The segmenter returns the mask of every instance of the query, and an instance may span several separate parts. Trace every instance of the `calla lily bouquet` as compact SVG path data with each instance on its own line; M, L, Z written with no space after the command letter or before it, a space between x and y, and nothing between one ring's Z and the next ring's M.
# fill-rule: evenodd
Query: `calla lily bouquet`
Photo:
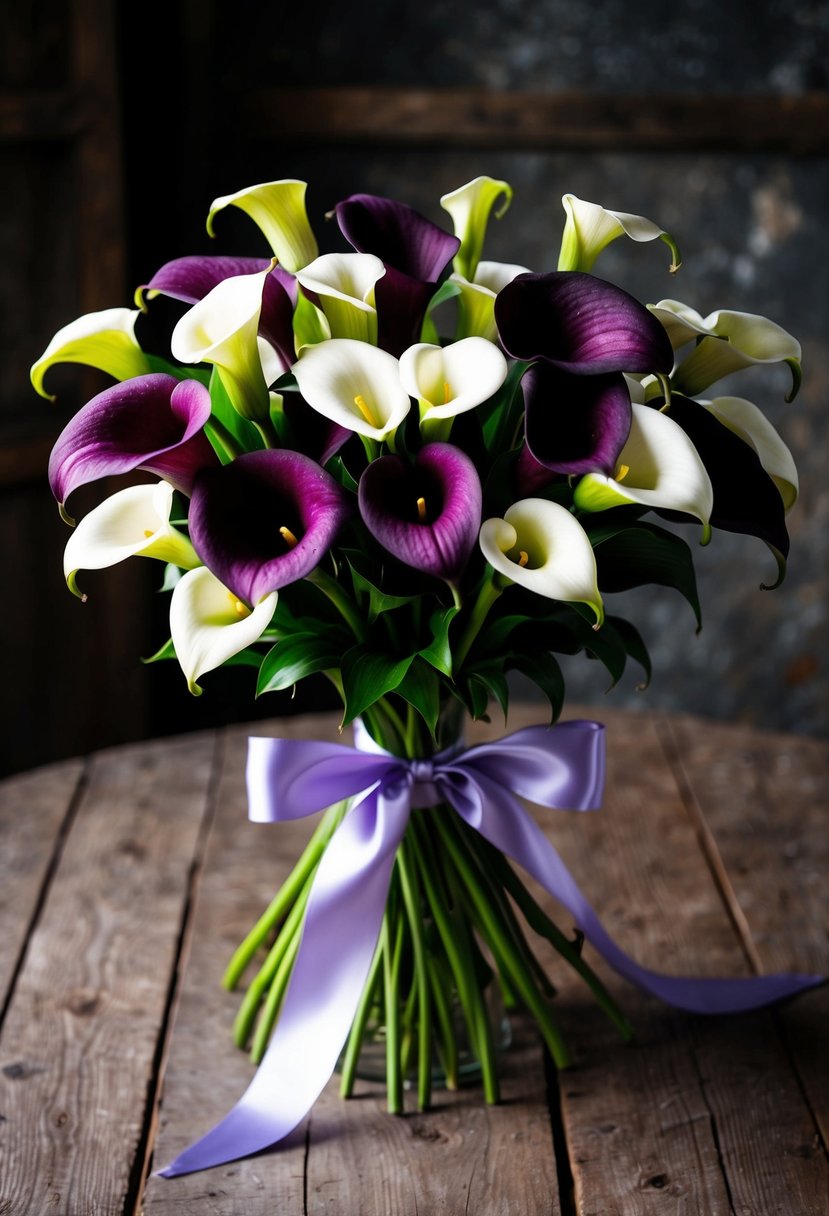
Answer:
M487 223L512 200L509 184L482 176L440 199L449 219L444 229L401 202L357 193L330 212L345 250L320 255L299 181L269 182L214 201L207 220L211 234L229 206L245 211L271 245L272 257L188 256L163 265L138 292L138 311L116 308L83 317L59 332L31 371L38 392L52 364L77 361L101 369L116 380L71 418L51 453L49 483L68 523L73 491L101 477L144 470L151 480L116 492L78 521L65 548L68 587L80 595L81 574L137 555L157 560L170 601L170 638L153 658L176 658L193 694L206 674L228 662L255 667L257 695L288 688L323 672L342 696L344 726L359 720L365 747L416 761L452 751L463 719L508 709L510 670L534 681L558 719L566 692L557 656L585 651L617 680L631 657L651 675L647 648L631 622L605 612L604 594L651 583L674 587L700 616L691 548L671 524L687 524L704 545L718 528L763 538L783 578L788 547L785 516L798 495L797 474L789 450L754 403L715 392L720 379L750 365L786 362L798 389L801 348L787 332L762 316L719 310L704 316L672 298L647 306L592 272L601 251L616 238L663 242L678 269L676 242L653 222L564 195L565 219L557 269L543 272L481 260ZM489 1101L497 1100L496 1037L486 1013L485 992L499 988L506 1006L530 1009L558 1065L568 1059L551 1010L552 985L535 958L522 918L580 973L623 1034L628 1026L573 941L551 922L499 850L457 818L428 805L411 819L393 863L382 926L345 1049L342 1092L350 1093L364 1040L380 1034L386 1047L390 1109L402 1110L403 1076L414 1070L420 1106L429 1105L435 1052L450 1086L459 1072L458 1026L464 1023ZM260 967L247 989L234 1033L261 1060L285 1000L315 876L349 805L340 801L324 814L293 874L232 960L225 981L234 987L259 953ZM135 323L159 294L183 303L167 350L144 350Z

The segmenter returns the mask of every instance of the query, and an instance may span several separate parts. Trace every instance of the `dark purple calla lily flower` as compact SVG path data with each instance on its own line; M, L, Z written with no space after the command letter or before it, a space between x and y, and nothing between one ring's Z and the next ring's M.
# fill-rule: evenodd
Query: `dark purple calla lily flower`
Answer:
M545 274L521 274L500 291L495 301L494 310L500 338L508 354L520 359L542 359L577 376L614 372L670 372L673 365L673 351L664 327L644 306L623 290L592 275L581 272L553 272Z
M195 481L189 515L190 537L198 554L214 575L240 599L254 606L264 596L308 575L325 555L350 510L346 492L314 461L300 453L283 449L245 453L226 466L204 471Z
M358 491L359 508L365 523L383 547L406 564L422 572L453 582L462 574L476 541L481 521L482 495L480 482L473 463L460 449L448 443L433 443L422 447L412 468L398 455L384 456L372 462L362 474Z
M260 258L193 255L179 258L165 264L154 274L149 283L139 288L136 297L139 303L146 293L156 292L192 305L202 299L215 287L227 278L260 272L268 267L270 260ZM295 360L294 339L292 322L298 294L298 285L294 276L279 266L275 266L265 281L259 327L259 334L272 344L279 356L284 370L288 370Z
M72 491L82 485L104 477L140 469L158 474L186 494L190 493L195 476L201 469L217 465L219 460L202 430L210 415L210 398L206 387L192 379L180 381L166 374L149 374L130 379L106 389L88 402L71 420L61 433L52 451L49 464L49 483L58 502L64 503Z
M554 365L539 361L528 370L522 379L525 410L526 443L530 453L541 464L554 473L577 474L599 471L611 476L614 472L619 454L630 433L632 415L629 391L622 374L605 374L588 377L571 375Z
M461 242L409 206L393 200L366 194L355 194L337 204L334 210L340 230L356 251L373 254L381 259L386 267L386 273L375 286L375 299L378 317L378 346L397 357L409 346L419 341L427 306L438 285L449 272Z

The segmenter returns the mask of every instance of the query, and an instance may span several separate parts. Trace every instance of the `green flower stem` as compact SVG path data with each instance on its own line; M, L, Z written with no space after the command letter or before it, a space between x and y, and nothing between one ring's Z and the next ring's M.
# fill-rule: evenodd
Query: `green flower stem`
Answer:
M517 991L537 1022L557 1068L562 1069L570 1064L569 1054L543 995L539 991L530 969L510 941L508 931L497 915L487 892L483 889L480 879L467 854L459 845L454 833L444 817L435 815L432 819L447 855L453 862L462 881L463 891L500 969L508 974Z
M424 891L449 961L468 1028L473 1049L481 1065L485 1100L492 1105L499 1101L499 1088L490 1025L475 969L469 932L466 920L461 916L450 917L445 901L440 895L433 877L438 871L428 832L428 823L423 815L418 815L410 822L416 825L418 841L418 866Z
M234 1040L237 1046L244 1047L248 1041L257 1010L274 978L284 955L291 946L294 937L299 935L315 872L315 868L310 873L283 925L263 965L249 986L236 1017L233 1029Z
M429 974L429 985L435 1011L438 1030L437 1046L444 1069L446 1087L451 1091L457 1090L458 1084L458 1054L452 1017L452 1013L447 991L451 991L451 973L443 962L430 953L427 957L427 967Z
M319 588L336 608L349 626L358 642L366 641L366 626L354 602L335 578L318 565L311 573L306 576L307 580Z
M328 843L343 817L348 806L348 800L329 807L319 822L295 867L270 904L232 956L222 980L223 986L229 990L235 989L246 968L258 949L287 914L310 875L315 869Z
M297 931L292 937L282 957L268 991L266 1002L257 1024L250 1055L253 1062L258 1065L261 1061L266 1051L273 1027L277 1018L298 951L301 938L301 931Z
M453 670L457 673L460 669L491 608L502 593L503 588L496 585L495 579L491 576L484 583L472 608L471 614L465 631L460 640L454 656Z
M275 449L281 446L280 440L272 420L269 414L267 416L252 420L256 428L260 434L267 449Z
M399 976L403 934L403 921L396 906L396 901L392 901L392 907L387 904L381 935L383 950L384 1000L385 1008L387 1099L388 1113L399 1114L404 1113L403 1092L403 1077L401 1068L400 1045Z
M340 1095L344 1098L348 1098L352 1095L357 1066L365 1032L373 1002L384 954L381 942L376 949L346 1045L341 1072Z
M427 1109L431 1101L431 1065L432 1043L431 1005L422 918L422 901L416 866L411 856L411 847L405 836L398 852L398 864L402 896L409 924L414 958L414 965L418 1002L417 1030L418 1034L418 1106L421 1111Z
M537 933L546 939L581 977L589 987L599 1005L619 1032L624 1041L631 1041L634 1036L633 1028L602 982L582 956L577 946L555 924L538 904L501 852L478 835L472 845L480 852L483 868L490 868L507 892L511 895L528 924Z

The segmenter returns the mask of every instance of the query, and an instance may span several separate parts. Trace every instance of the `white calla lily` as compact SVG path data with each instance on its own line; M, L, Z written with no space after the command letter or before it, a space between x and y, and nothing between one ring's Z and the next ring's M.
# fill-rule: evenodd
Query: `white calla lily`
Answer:
M75 528L64 550L64 572L69 589L85 600L75 584L78 570L107 568L133 556L151 557L189 570L201 564L189 539L169 523L174 490L168 482L128 487L111 496L87 514Z
M504 356L493 343L479 337L469 337L444 347L421 343L408 348L400 357L400 378L405 390L419 401L421 426L424 437L435 440L447 438L453 417L474 408L490 398L504 383L508 370Z
M781 495L786 513L795 505L799 491L799 479L797 469L791 452L774 427L755 404L745 399L736 397L722 397L699 403L754 449L763 468L775 483Z
M388 438L405 418L411 407L410 399L400 380L398 360L388 353L364 342L334 338L304 349L293 369L301 394L310 406L329 419L363 436L380 441Z
M678 301L667 299L648 307L664 326L675 350L693 340L696 344L674 371L672 381L675 390L693 398L703 390L729 374L755 364L788 362L793 378L793 386L787 401L795 396L801 380L801 347L795 338L780 326L761 315L723 310L718 310L703 318L698 312Z
M318 247L307 216L305 201L307 183L292 178L268 183L262 183L216 199L211 205L207 220L207 232L214 237L214 218L218 212L231 205L245 212L263 232L280 264L292 274L317 258Z
M270 592L252 610L226 587L205 567L188 571L177 583L172 594L170 608L171 636L178 661L187 680L190 692L197 696L202 691L197 682L200 676L218 667L259 639L270 623L277 604L278 592Z
M598 588L595 556L587 534L573 515L562 506L544 499L530 498L515 503L507 510L503 519L493 518L484 521L480 532L479 543L485 558L499 574L537 594L556 600L586 603L596 615L596 629L604 620L604 607Z
M174 358L185 363L210 363L215 366L232 403L239 414L255 422L267 420L269 403L267 387L259 350L258 331L265 279L271 267L264 271L229 277L220 282L181 317L172 334L171 349Z
M503 201L494 214L500 219L509 207L513 193L509 183L486 176L479 176L463 186L441 197L440 204L450 215L453 221L454 233L461 243L454 260L455 270L466 279L473 280L482 252L489 216L497 200L503 195Z
M566 194L561 198L566 218L558 264L558 271L590 271L597 257L605 247L620 236L625 235L637 242L647 242L661 238L671 250L672 259L669 271L675 273L681 264L679 251L673 238L656 224L642 216L610 210L596 204L582 200L571 194Z
M84 315L75 319L56 333L41 356L33 365L30 372L31 383L40 396L50 398L43 385L45 374L56 363L79 363L104 371L118 381L149 373L153 370L135 338L135 323L140 311L123 308L114 308Z
M494 316L494 302L498 293L519 274L529 273L529 269L521 265L487 261L483 261L478 264L474 280L470 281L458 274L453 274L450 279L459 285L457 339L478 335L494 343L499 339Z
M382 261L372 254L356 253L332 253L322 255L296 274L297 280L305 288L318 296L332 338L349 338L375 344L377 340L377 316L374 304L374 290L376 282L385 274L385 267Z
M574 502L581 510L598 511L627 503L638 503L649 508L679 511L695 516L703 525L702 544L710 539L710 515L713 508L713 491L709 476L699 455L684 430L667 415L651 407L633 403L631 432L619 456L614 478L592 472L581 478L574 491Z

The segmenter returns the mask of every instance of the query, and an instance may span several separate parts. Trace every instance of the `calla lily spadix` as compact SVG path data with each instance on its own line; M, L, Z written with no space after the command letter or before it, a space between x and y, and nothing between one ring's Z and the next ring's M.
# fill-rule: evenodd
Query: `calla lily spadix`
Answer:
M79 570L107 568L133 556L144 556L175 564L184 569L192 569L201 563L187 537L171 526L170 517L174 489L168 482L162 481L155 484L129 487L114 494L87 514L74 529L64 550L64 573L68 584L73 593L85 599L76 587L76 575Z
M781 496L786 514L795 505L799 491L799 477L791 452L771 423L754 403L739 397L721 397L699 403L754 449L764 470L774 482Z
M408 348L400 358L400 379L407 393L418 399L422 432L427 436L446 438L453 417L474 408L490 398L504 383L508 370L505 358L495 345L483 338L470 337L444 347L424 343Z
M695 344L689 354L682 359L672 375L672 383L678 392L693 398L725 376L752 365L787 362L792 375L792 388L786 399L791 402L799 389L801 378L801 348L796 339L779 325L760 315L718 309L704 318L695 310L675 300L663 300L647 307L664 326L674 349L679 349L692 340Z
M411 406L409 395L401 383L398 360L386 352L363 342L346 339L332 339L304 349L293 370L301 393L310 406L324 416L358 434L380 441L390 437L407 415Z
M507 210L512 198L512 189L507 182L493 179L487 176L479 176L463 186L443 196L440 200L441 205L450 215L453 221L455 235L460 241L460 247L454 257L455 271L468 280L474 280L484 243L488 221L493 207L499 198L504 198L495 214L500 219Z
M374 306L375 284L386 273L382 261L371 254L355 253L331 253L320 256L297 274L297 280L306 291L317 297L317 301L326 318L332 338L349 338L375 344L377 340L377 314Z
M123 308L114 308L84 315L75 319L56 333L41 356L33 365L30 372L31 384L40 395L47 398L52 397L44 388L44 377L50 367L59 363L78 363L99 369L119 381L150 372L151 366L135 337L135 323L140 311Z
M620 453L613 476L590 472L578 482L574 492L574 502L580 510L599 511L628 503L636 503L650 508L676 511L696 517L703 525L702 543L707 543L711 533L710 522L714 499L711 481L696 449L684 430L669 416L649 406L633 404L630 434Z
M258 226L268 241L273 252L281 265L289 272L295 273L317 257L318 246L308 220L305 202L307 183L292 178L256 185L216 199L211 205L207 220L207 232L214 237L214 218L221 210L232 205L245 212Z
M269 399L258 349L257 340L265 281L268 269L258 273L236 276L222 280L185 314L176 325L171 338L171 350L174 357L184 363L208 362L215 366L234 407L240 415L256 423L267 420L269 412Z
M653 222L641 216L609 210L597 204L582 200L571 194L566 194L561 198L566 218L558 264L558 271L590 271L597 257L605 247L618 237L624 235L637 242L647 242L661 238L671 250L672 260L669 269L673 273L679 269L681 262L679 251L673 238Z
M598 589L595 557L587 534L573 515L563 507L546 499L528 498L513 504L502 517L485 520L481 528L479 542L485 558L499 574L531 591L550 599L587 604L595 614L597 628L604 621L604 606Z
M419 451L412 466L397 455L383 456L370 463L361 477L358 494L360 512L370 531L384 548L410 567L454 583L463 572L473 548L480 524L482 496L480 481L472 461L457 447L444 443L430 443Z
M549 363L538 361L523 376L521 384L525 402L525 431L527 446L534 460L556 473L575 474L595 471L612 473L631 428L631 404L627 386L622 374L607 374L588 377L572 375Z
M252 608L245 604L204 566L184 574L173 590L170 607L171 636L178 661L187 680L190 692L197 696L203 691L196 681L204 674L216 668L258 640L270 624L277 604L277 592L268 593Z
M526 266L489 261L483 261L478 264L474 279L470 281L457 273L449 277L460 287L457 299L458 315L456 334L457 339L472 336L482 337L494 343L498 342L498 332L494 315L494 301L499 292L518 275L530 273Z
M308 575L325 555L350 510L347 495L337 482L311 459L293 451L283 449L252 452L241 455L230 464L202 473L195 481L189 514L190 535L198 555L219 580L247 605L256 605L264 596Z
M218 464L218 459L203 430L211 411L210 397L206 387L194 380L179 381L166 374L152 373L109 387L88 402L67 424L55 444L49 461L49 482L55 498L62 505L76 487L107 476L144 469L162 476L185 494L189 494L195 475L200 469Z

